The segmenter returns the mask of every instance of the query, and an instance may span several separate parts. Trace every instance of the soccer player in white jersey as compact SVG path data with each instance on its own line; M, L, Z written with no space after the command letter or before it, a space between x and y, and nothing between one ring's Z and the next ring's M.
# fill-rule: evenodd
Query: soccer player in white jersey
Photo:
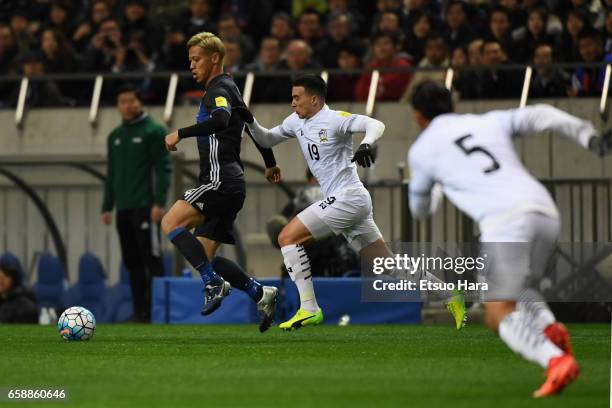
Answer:
M540 276L558 241L560 226L558 210L548 191L527 172L513 148L512 137L550 131L562 134L582 146L603 155L609 150L608 138L600 137L592 124L547 105L536 105L518 109L493 111L482 115L468 114L455 114L450 93L442 84L432 81L424 81L416 87L411 99L417 124L423 129L409 150L408 157L411 173L409 193L410 210L416 218L425 218L435 211L431 203L438 200L435 185L440 185L447 198L477 222L481 233L480 240L484 249L493 248L494 254L487 277L500 291L495 294L485 295L485 317L487 325L515 352L546 369L547 380L534 394L534 398L557 394L579 375L579 367L573 356L568 333L564 325L558 322L539 293L526 287L528 279Z
M290 139L297 139L310 169L319 182L325 198L313 204L297 215L283 228L278 239L288 273L297 286L300 297L300 308L293 317L278 326L284 330L292 330L305 326L319 324L323 319L323 313L316 300L310 269L310 262L302 245L312 240L321 239L333 234L342 234L367 263L376 256L387 257L392 256L373 218L371 197L359 179L355 162L364 167L369 167L374 162L373 145L383 134L385 127L383 123L367 116L332 110L325 103L327 85L320 76L304 75L294 80L292 90L292 106L294 113L287 117L282 124L271 129L264 128L246 110L244 119L255 140L263 146L270 147ZM465 314L464 302L460 300L449 300L458 327L462 325ZM356 152L353 155L352 134L365 132L365 136ZM429 279L437 279L428 273Z

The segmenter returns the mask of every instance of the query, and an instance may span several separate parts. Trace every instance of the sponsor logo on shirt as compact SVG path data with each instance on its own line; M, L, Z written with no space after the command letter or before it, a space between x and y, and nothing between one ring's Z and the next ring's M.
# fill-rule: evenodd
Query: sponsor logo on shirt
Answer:
M140 137L134 137L136 138L132 138L132 142L135 143L141 143L143 139Z
M114 140L114 145L116 146L120 145L120 139L118 138Z

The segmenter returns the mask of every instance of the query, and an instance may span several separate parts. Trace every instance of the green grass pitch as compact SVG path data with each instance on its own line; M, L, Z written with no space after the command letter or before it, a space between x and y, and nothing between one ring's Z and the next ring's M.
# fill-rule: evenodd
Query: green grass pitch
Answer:
M582 375L562 396L543 400L533 400L529 395L543 382L542 369L515 356L496 337L481 326L469 326L460 333L448 326L383 325L369 326L319 326L285 334L274 328L261 335L254 326L125 325L99 325L92 341L80 343L64 343L53 327L29 326L0 326L0 388L65 388L70 395L67 402L15 403L11 406L60 407L291 407L471 407L605 407L609 404L610 366L610 325L570 325L575 351L582 368Z

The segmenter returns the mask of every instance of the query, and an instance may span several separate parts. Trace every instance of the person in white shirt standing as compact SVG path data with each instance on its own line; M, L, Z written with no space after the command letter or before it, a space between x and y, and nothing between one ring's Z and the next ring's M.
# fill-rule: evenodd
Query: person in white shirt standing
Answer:
M560 228L559 214L556 205L545 187L532 177L524 167L513 146L512 137L533 134L545 131L554 131L601 155L606 154L610 148L609 137L601 137L590 122L582 120L548 105L535 105L517 109L493 111L481 115L469 114L455 114L450 92L439 82L425 81L417 85L411 98L415 119L422 131L407 153L411 174L409 200L411 213L417 218L425 218L434 212L442 192L461 210L478 222L483 253L491 254L486 277L491 289L485 296L485 317L487 325L515 352L546 369L547 381L534 393L534 397L543 397L559 393L579 375L579 367L573 356L568 332L564 325L558 322L542 297L537 291L528 287L529 280L541 276L558 240Z

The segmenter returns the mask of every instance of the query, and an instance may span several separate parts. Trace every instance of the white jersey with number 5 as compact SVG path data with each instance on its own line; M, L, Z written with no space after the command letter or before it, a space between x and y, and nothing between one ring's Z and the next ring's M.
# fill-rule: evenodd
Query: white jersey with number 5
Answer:
M356 163L350 163L353 156L352 132L363 131L363 123L368 117L341 111L331 110L326 104L319 112L309 119L300 119L296 113L291 114L281 124L270 131L274 134L280 134L286 138L297 138L311 171L320 184L325 197L329 197L336 193L346 189L363 187L357 173Z
M547 190L524 167L514 148L512 141L514 136L531 134L548 130L556 131L586 147L590 137L596 134L592 124L547 105L535 105L520 109L490 112L482 115L470 114L445 114L434 118L427 128L420 134L408 153L408 160L411 170L410 196L411 210L416 216L424 216L429 210L431 188L437 183L441 185L444 193L455 205L483 226L505 214L535 211L547 213L554 216L558 214L555 203Z

